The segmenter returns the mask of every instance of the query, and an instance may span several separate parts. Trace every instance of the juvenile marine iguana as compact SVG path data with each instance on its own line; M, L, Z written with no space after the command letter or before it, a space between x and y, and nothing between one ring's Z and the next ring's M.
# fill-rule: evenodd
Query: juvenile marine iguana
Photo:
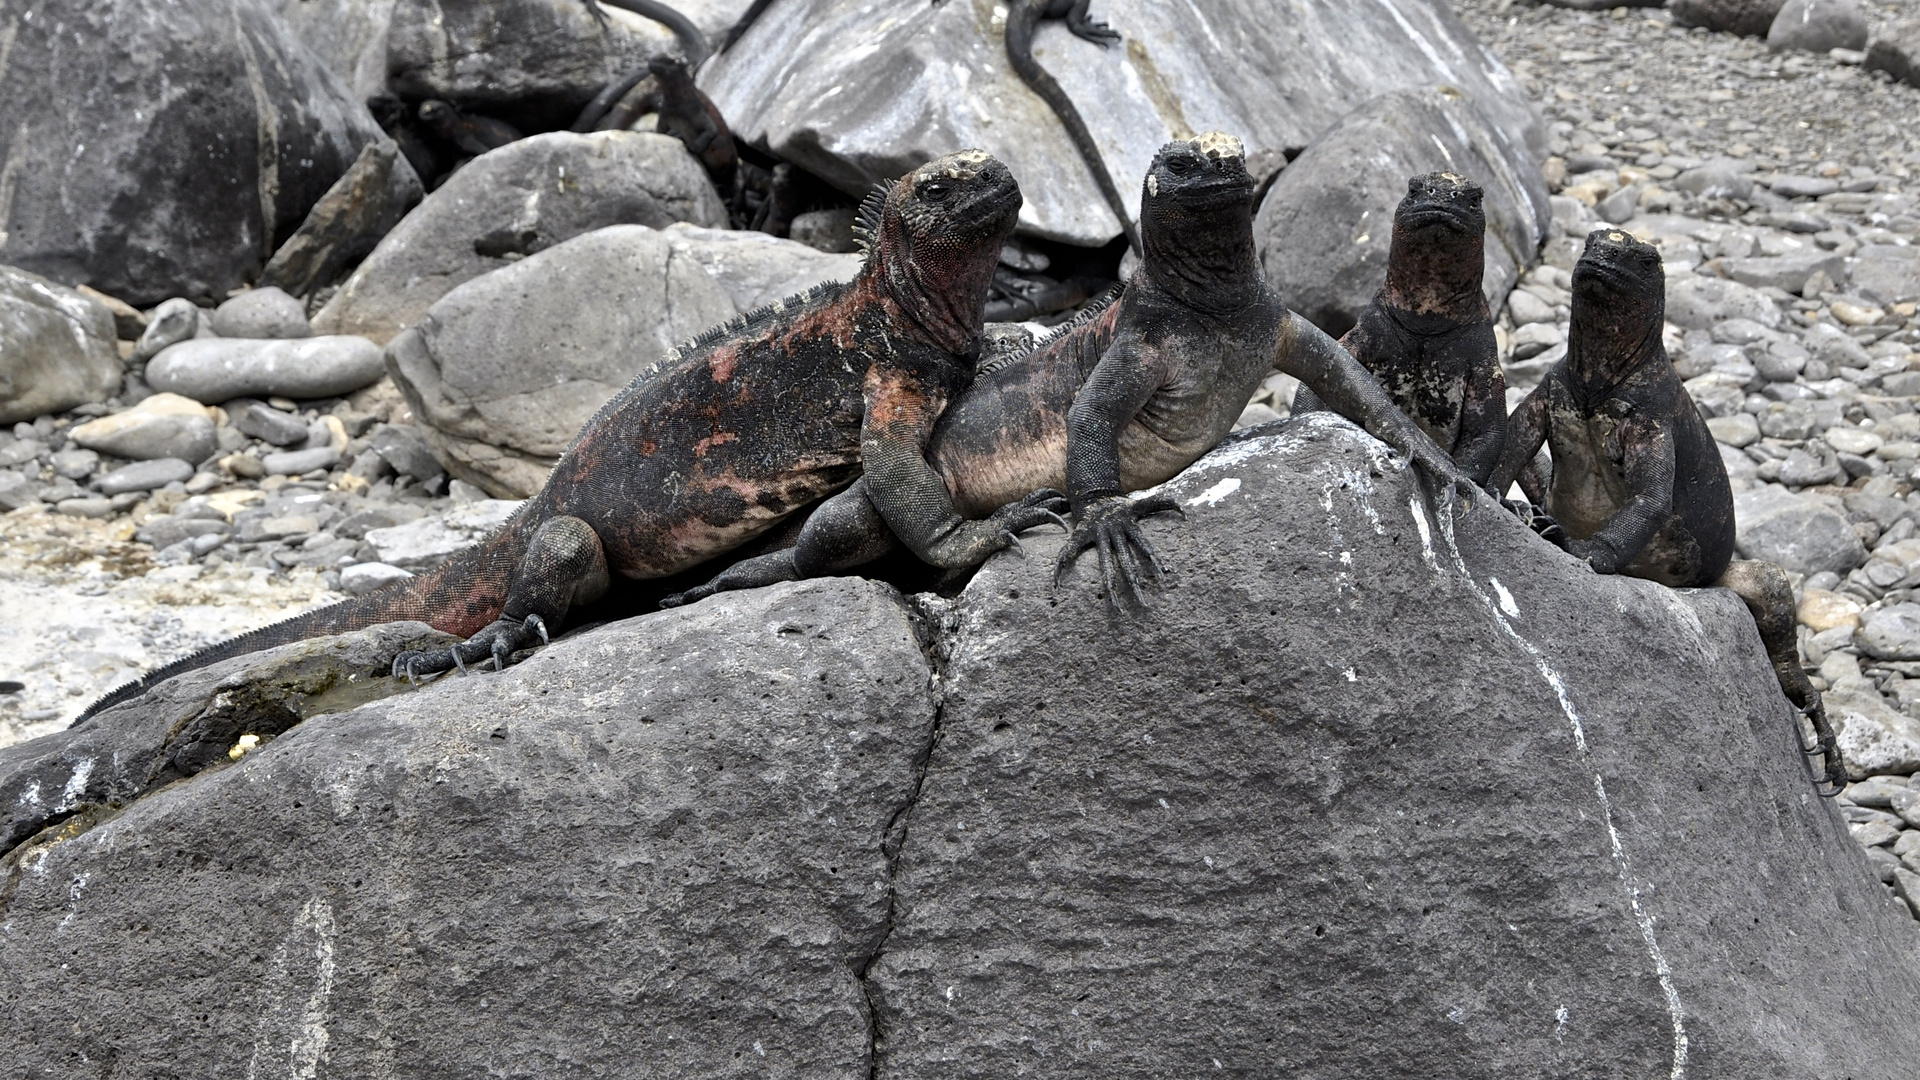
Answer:
M1657 249L1615 229L1591 233L1573 275L1573 312L1566 359L1554 366L1510 418L1507 445L1492 480L1496 492L1521 479L1529 500L1545 505L1545 518L1523 505L1515 508L1548 538L1601 574L1626 574L1678 588L1720 585L1737 593L1752 613L1783 692L1812 722L1818 742L1806 752L1823 754L1826 780L1837 788L1847 783L1846 771L1820 697L1798 662L1794 594L1783 570L1769 562L1733 560L1735 521L1731 487L1714 439L1663 349L1664 273ZM1543 492L1522 476L1544 441L1552 447L1551 475Z
M463 153L478 156L525 137L518 129L505 121L466 112L444 101L428 100L419 105L418 116L438 137L454 144Z
M246 652L385 622L416 619L469 639L450 651L396 657L395 673L429 673L491 657L502 667L513 652L544 640L569 609L605 591L611 574L632 579L663 578L738 547L864 475L870 499L913 550L937 561L977 560L1051 515L1035 506L1013 507L986 522L966 522L947 511L944 488L923 454L936 419L971 378L982 335L981 311L991 272L1022 203L1018 188L1004 164L976 149L940 157L871 196L866 207L867 262L851 282L823 286L706 332L654 369L642 373L588 422L542 488L495 535L414 579L256 631L169 665L109 694L85 713L87 717L170 676Z
M1121 40L1121 35L1090 16L1090 0L1011 0L1006 11L1005 46L1009 61L1016 73L1056 114L1120 224L1132 250L1141 251L1141 238L1118 188L1087 125L1069 95L1033 57L1032 42L1035 29L1041 20L1062 19L1072 34L1105 48Z
M675 57L657 56L648 60L646 78L636 81L589 130L623 130L646 113L658 114L657 132L677 137L702 164L720 192L731 192L739 154L726 122L713 102L697 88L687 64Z
M1506 400L1491 312L1482 290L1485 225L1482 188L1471 180L1453 173L1437 172L1414 177L1395 213L1387 276L1382 287L1341 342L1383 386L1393 402L1441 446L1474 483L1485 486L1499 460L1506 436ZM1321 407L1310 389L1302 387L1294 400L1293 413L1300 414Z
M1393 406L1378 384L1340 345L1285 306L1259 270L1252 231L1251 182L1238 138L1211 133L1162 147L1151 164L1142 195L1144 259L1116 299L1080 317L1037 347L986 366L937 424L927 455L946 483L940 493L958 515L977 516L1036 489L1065 488L1079 520L1061 557L1061 570L1085 549L1097 550L1110 602L1119 607L1123 588L1138 602L1136 572L1157 578L1160 569L1136 519L1178 507L1163 496L1130 501L1124 493L1160 484L1199 458L1228 433L1254 389L1276 368L1297 376L1330 403L1448 485L1460 476L1452 461ZM837 572L879 558L894 545L867 483L857 483L813 512L793 547L737 563L709 582L662 603L686 603L720 591ZM974 549L934 564L951 569L977 565L988 553Z

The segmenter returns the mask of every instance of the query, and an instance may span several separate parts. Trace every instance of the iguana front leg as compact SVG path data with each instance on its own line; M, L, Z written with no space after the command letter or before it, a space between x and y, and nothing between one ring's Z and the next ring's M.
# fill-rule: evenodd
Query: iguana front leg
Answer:
M392 675L412 679L491 660L496 670L503 670L515 652L545 643L573 605L597 599L609 586L608 569L600 539L589 524L578 517L560 516L545 521L535 533L515 575L500 618L458 645L446 650L402 652L392 662Z
M948 488L924 457L924 449L945 403L899 375L885 374L868 377L867 414L860 439L868 498L898 539L923 561L944 569L961 569L978 565L994 552L1018 544L1016 533L1050 521L1062 523L1057 511L1066 497L1046 488L1000 510L984 521L967 521L956 512Z
M1162 578L1162 566L1136 523L1140 518L1180 508L1165 495L1133 500L1125 498L1119 458L1120 434L1165 382L1164 373L1138 339L1125 338L1111 344L1075 397L1068 416L1067 472L1069 496L1077 521L1056 565L1056 583L1084 550L1095 549L1110 605L1120 609L1123 590L1137 605L1143 602L1136 579L1143 574L1156 583Z
M1299 315L1289 311L1278 336L1272 367L1301 380L1325 406L1352 421L1406 457L1442 487L1453 488L1470 498L1473 485L1455 464L1451 456L1397 408L1376 379L1340 344Z
M1584 561L1598 574L1617 574L1632 562L1672 515L1674 493L1675 447L1665 424L1651 418L1631 416L1622 423L1619 435L1624 451L1624 471L1628 498L1623 505L1586 539L1568 539L1563 546L1571 554Z

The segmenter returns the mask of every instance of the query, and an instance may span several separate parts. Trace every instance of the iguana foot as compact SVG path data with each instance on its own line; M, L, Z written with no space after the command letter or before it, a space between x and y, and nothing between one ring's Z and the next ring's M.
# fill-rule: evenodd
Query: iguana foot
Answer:
M947 570L966 569L979 565L996 552L1010 547L1024 555L1024 550L1017 537L1018 532L1051 522L1069 527L1060 512L1069 508L1065 494L1052 489L1039 489L1020 501L1003 506L984 520L961 521L923 550L916 552L922 560L934 566Z
M1089 17L1077 24L1071 20L1068 21L1068 30L1076 36L1095 43L1105 48L1122 41L1122 35L1107 24Z
M1123 496L1105 496L1086 506L1056 564L1055 583L1060 581L1081 552L1096 549L1109 604L1116 610L1122 610L1122 586L1137 607L1145 607L1136 579L1143 571L1157 585L1163 578L1163 567L1136 523L1143 518L1166 512L1185 513L1172 497L1161 493L1132 501Z
M1509 500L1502 498L1500 504L1541 537L1564 549L1569 538L1564 529L1558 521L1538 506L1526 500Z
M401 652L392 661L392 677L404 677L417 684L421 676L434 675L453 669L469 674L469 665L492 659L495 671L504 670L515 652L550 642L550 635L543 619L537 613L520 620L500 618L465 641L445 650Z
M1818 753L1822 756L1824 767L1824 783L1830 786L1832 790L1818 790L1823 797L1837 796L1850 782L1841 751L1838 747L1836 735L1827 717L1819 690L1808 689L1809 701L1800 709L1814 728L1816 739L1814 747L1805 750L1808 754Z

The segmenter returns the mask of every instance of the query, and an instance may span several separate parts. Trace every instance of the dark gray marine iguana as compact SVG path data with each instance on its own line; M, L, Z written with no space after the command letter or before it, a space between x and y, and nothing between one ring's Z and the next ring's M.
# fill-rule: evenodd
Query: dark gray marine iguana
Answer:
M1483 293L1485 220L1482 188L1468 178L1441 171L1414 177L1395 213L1387 274L1384 284L1340 343L1380 382L1393 402L1441 446L1475 484L1487 485L1507 439L1506 388L1499 362L1492 313ZM1309 387L1297 393L1292 410L1297 415L1323 407Z
M428 674L490 658L502 667L514 651L543 642L569 609L604 592L611 578L664 578L739 547L859 478L890 526L915 552L935 562L976 561L1012 541L1012 533L1052 519L1050 492L978 522L944 512L945 488L923 454L936 419L972 378L982 339L981 312L992 270L1021 205L1020 191L1005 165L977 149L941 157L874 193L866 204L867 261L852 282L829 284L708 331L627 386L588 422L541 489L496 534L419 577L255 631L169 665L111 692L88 709L82 720L173 675L243 653L391 621L420 620L468 640L450 650L396 657L395 674Z
M1794 592L1783 570L1769 562L1733 560L1735 519L1730 483L1715 441L1662 346L1665 278L1658 250L1617 229L1592 233L1573 273L1573 301L1568 353L1510 417L1507 444L1492 481L1496 492L1519 480L1529 500L1544 507L1544 516L1525 503L1514 507L1535 529L1601 574L1626 574L1678 588L1724 586L1738 594L1751 611L1782 690L1811 721L1817 741L1807 752L1824 756L1826 781L1837 789L1847 783L1846 769L1819 695L1798 662ZM1528 470L1543 442L1550 445L1553 465L1543 487Z
M1091 310L1036 347L987 365L938 423L927 454L946 484L938 493L960 516L981 516L1005 502L1004 493L1064 488L1079 519L1061 556L1062 571L1081 551L1097 550L1109 601L1119 607L1124 592L1138 603L1137 574L1158 578L1161 569L1136 520L1178 507L1162 495L1129 501L1125 493L1161 484L1202 456L1229 432L1255 388L1276 368L1297 376L1337 410L1406 455L1443 484L1465 483L1450 458L1392 405L1376 381L1337 343L1286 307L1259 270L1252 230L1251 182L1238 138L1211 133L1161 148L1142 187L1144 260L1114 301ZM739 562L711 581L662 602L685 603L722 591L838 572L880 558L896 543L864 481L829 500L811 514L793 547ZM951 570L976 565L989 553L974 550L931 563Z

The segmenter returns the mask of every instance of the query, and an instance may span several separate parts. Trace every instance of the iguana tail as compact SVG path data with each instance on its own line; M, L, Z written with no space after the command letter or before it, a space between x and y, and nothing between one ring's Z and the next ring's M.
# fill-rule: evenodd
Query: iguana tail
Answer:
M1005 43L1010 65L1031 90L1045 102L1059 118L1121 226L1131 248L1137 253L1144 254L1137 227L1129 214L1121 194L1107 167L1090 130L1069 95L1035 59L1032 50L1032 40L1040 3L1012 4L1006 26Z
M385 622L421 620L443 631L466 639L500 616L507 594L537 523L537 515L524 509L490 538L457 553L436 569L396 582L361 597L319 608L224 641L165 665L112 690L88 706L73 724L77 727L104 710L136 697L166 679L231 658L299 641L362 629Z

